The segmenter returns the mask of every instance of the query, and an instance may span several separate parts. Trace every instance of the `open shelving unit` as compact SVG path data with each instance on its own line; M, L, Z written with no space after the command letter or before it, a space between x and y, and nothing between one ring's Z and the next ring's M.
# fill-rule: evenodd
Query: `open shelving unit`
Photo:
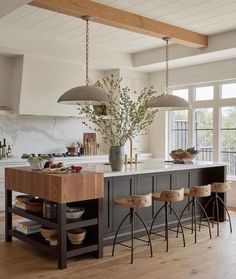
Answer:
M10 168L6 170L5 195L5 240L10 243L13 237L17 238L34 247L53 256L57 257L58 263L58 268L63 269L67 267L67 259L73 257L82 255L92 253L98 258L103 257L103 234L102 230L103 202L103 175L94 173L59 175L46 174L42 172L31 171L29 168ZM20 208L12 206L12 193L15 191L34 196L57 203L57 219L48 219L43 217L42 214L36 214ZM13 228L12 219L13 214L17 215L36 222L43 226L57 230L57 245L51 246L49 242L44 239L40 232L29 234L22 233ZM86 235L82 244L72 244L67 237L67 231L80 228L86 228ZM86 209L81 219L66 219L66 206L77 206Z

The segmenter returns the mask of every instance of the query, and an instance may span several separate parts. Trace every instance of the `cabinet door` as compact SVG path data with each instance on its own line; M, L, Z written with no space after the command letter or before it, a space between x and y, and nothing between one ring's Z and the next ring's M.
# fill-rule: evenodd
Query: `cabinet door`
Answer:
M168 172L163 172L165 173L157 173L157 192L160 192L165 190L169 190L172 188L173 180L173 174ZM162 211L158 216L158 217L156 221L157 224L160 224L164 222L164 210L162 210ZM164 204L164 202L155 201L155 214Z
M0 216L4 215L5 209L5 192L4 181L0 179Z
M108 232L112 231L112 212L113 208L112 193L112 179L110 178L105 178L104 183L104 190L103 209L103 225L104 233L108 233Z
M175 173L173 181L172 189L190 188L190 171L179 171ZM182 201L173 203L172 206L179 216L180 215L182 211L189 201L191 199L188 197L184 197L184 200ZM185 212L183 218L192 216L191 215L191 209L192 208L188 207Z
M116 199L125 198L129 196L130 195L134 194L134 176L124 176L120 177L115 177L112 179L113 189L112 194L113 212L112 217L113 222L114 230L116 230L123 218L129 213L129 209L118 206L115 205L114 202ZM122 227L123 230L129 227L130 223L130 218L127 218Z
M135 194L141 195L145 195L147 194L156 192L156 175L155 173L153 174L149 174L137 175L137 178L135 190ZM151 207L147 208L137 209L138 214L139 214L146 224L148 226L150 225L154 216L154 202ZM135 221L135 226L139 227L143 227L143 226L141 222L137 217Z

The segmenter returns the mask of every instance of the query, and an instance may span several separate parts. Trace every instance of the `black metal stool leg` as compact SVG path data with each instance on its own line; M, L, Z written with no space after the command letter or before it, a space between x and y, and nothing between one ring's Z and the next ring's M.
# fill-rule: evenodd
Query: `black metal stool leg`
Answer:
M209 232L210 240L212 238L211 229L211 228L208 216L205 209L204 208L201 204L201 203L196 200L196 202L202 210L203 211L208 223Z
M166 252L168 252L168 245L169 247L168 243L169 245L168 240L168 228L169 230L168 225L168 204L169 203L165 202L165 233L166 247Z
M212 214L212 228L214 228L215 213L216 199L216 197L214 197L213 201Z
M134 248L134 209L132 208L130 209L131 223L131 264L133 264L133 260Z
M217 224L217 236L219 236L219 204L218 203L217 192L215 196L216 196L216 200L215 198L216 202L216 210Z
M194 202L192 198L192 202L191 215L191 234L193 234L194 228Z
M130 213L128 213L121 222L120 225L119 225L117 230L115 236L113 243L112 254L113 257L114 255L116 241L118 234L119 231L121 227L125 221L130 215Z
M212 200L213 202L214 197L211 197L208 201L204 207L205 209L206 210L208 206L211 202ZM201 211L201 215L199 223L199 232L201 230L201 226L203 215L203 211Z
M154 217L152 221L151 226L149 232L150 236L152 233L152 229L155 221L159 213L164 209L165 205L163 205L157 212Z
M220 202L221 202L225 209L228 216L230 227L230 231L232 234L232 227L231 218L229 212L225 203L222 199L220 199L222 198L217 195L218 198Z
M195 238L195 243L197 243L197 225L196 210L196 199L197 198L193 197L193 212L194 222L194 226L195 236L194 234Z
M146 231L148 239L148 243L150 246L150 251L151 257L153 257L153 253L151 240L150 235L149 233L146 225L140 216L136 211L135 214L139 219L142 223Z
M192 199L191 199L184 208L180 215L179 219L181 220L183 215L185 211L189 206L190 205L192 204ZM177 232L176 237L178 237L179 231L179 223L177 227Z
M171 210L174 214L178 222L178 224L181 228L183 238L183 242L184 248L186 246L185 239L185 237L183 227L179 218L177 214L173 208L172 207L170 208Z

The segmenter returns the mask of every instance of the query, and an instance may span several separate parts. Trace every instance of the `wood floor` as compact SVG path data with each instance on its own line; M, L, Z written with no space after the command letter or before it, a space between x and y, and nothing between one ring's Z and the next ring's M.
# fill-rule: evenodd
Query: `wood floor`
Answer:
M69 260L67 269L63 270L58 270L56 260L42 253L35 250L21 241L14 239L12 243L4 243L4 226L2 222L0 224L0 278L5 279L35 279L39 278L62 279L89 278L104 279L108 278L115 279L119 278L124 279L128 278L143 279L170 279L174 278L189 279L231 279L236 278L236 212L231 212L233 227L233 233L230 235L228 222L222 223L220 229L220 237L216 237L216 228L213 229L213 239L209 239L207 228L205 226L199 235L199 239L197 244L193 244L193 236L188 229L186 231L187 247L182 247L181 238L176 239L173 232L170 242L169 252L165 253L165 242L157 236L152 237L154 249L154 258L149 257L149 248L142 242L136 242L137 246L135 253L135 260L133 265L129 264L130 256L130 250L121 246L117 246L115 257L111 257L111 247L105 247L105 255L103 259L98 260L91 257L85 257L81 259L73 259Z

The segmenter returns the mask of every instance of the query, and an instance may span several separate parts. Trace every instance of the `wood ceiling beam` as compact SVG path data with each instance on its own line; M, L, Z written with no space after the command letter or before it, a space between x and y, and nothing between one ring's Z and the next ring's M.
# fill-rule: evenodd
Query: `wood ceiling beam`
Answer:
M184 45L197 48L208 47L208 37L205 35L182 28L145 17L122 10L88 0L33 0L28 4L38 7L60 13L79 18L84 15L88 15L93 17L95 22L119 28L153 37L157 38L170 37L173 42Z

